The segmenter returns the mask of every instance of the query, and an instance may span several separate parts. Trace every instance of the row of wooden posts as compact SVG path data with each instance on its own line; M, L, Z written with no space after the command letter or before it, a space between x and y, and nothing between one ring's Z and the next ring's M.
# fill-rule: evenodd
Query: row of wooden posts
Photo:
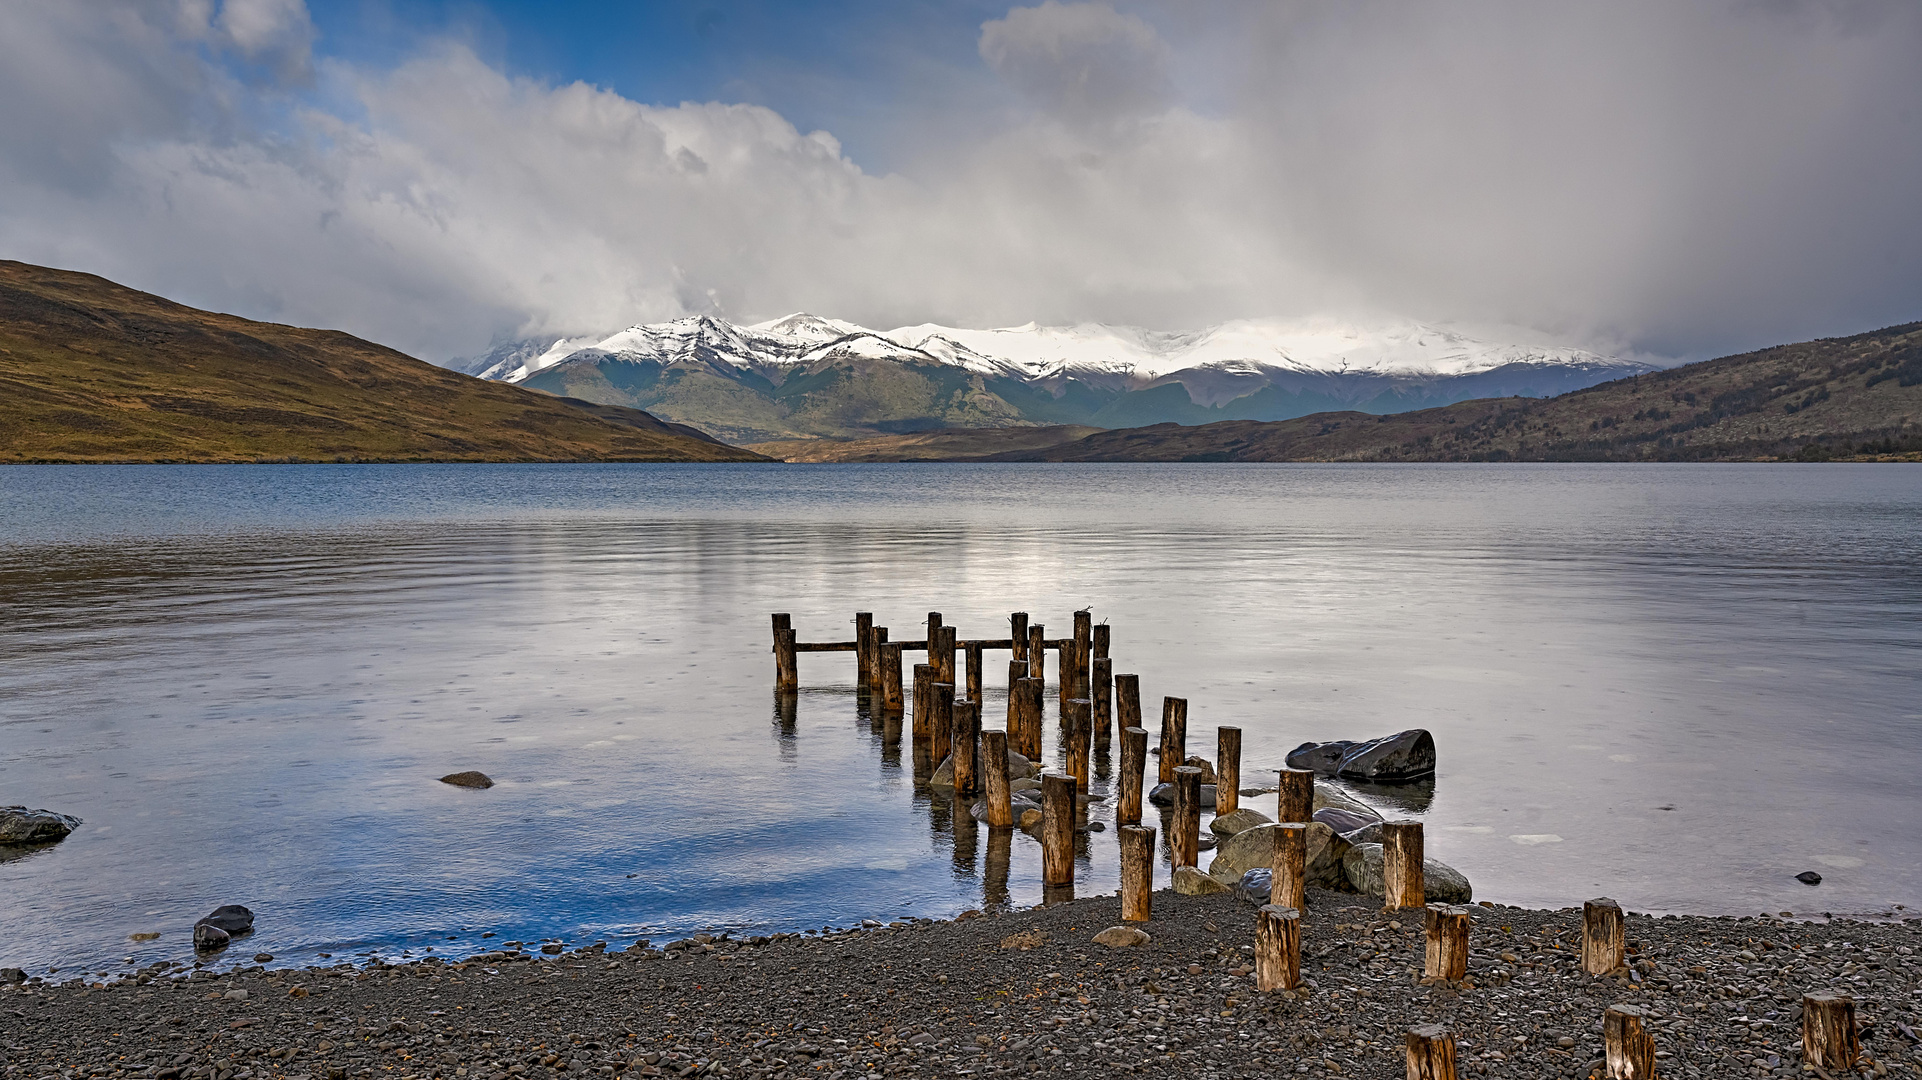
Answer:
M1046 890L1072 885L1077 794L1089 790L1091 747L1110 745L1109 721L1119 725L1121 745L1117 819L1122 919L1133 923L1151 920L1157 830L1141 823L1148 733L1142 725L1138 677L1112 674L1109 626L1094 625L1086 611L1075 613L1073 637L1052 640L1022 612L1013 614L1009 639L960 640L938 613L929 613L925 639L892 643L868 613L857 613L854 642L800 643L787 614L773 615L778 692L798 693L798 653L855 651L859 683L878 694L883 712L903 712L902 652L926 651L929 663L913 665L914 738L928 741L931 763L951 758L956 797L984 796L986 825L1000 830L1014 827L1007 763L1010 749L1036 762L1041 758L1043 670L1047 650L1059 654L1060 719L1067 773L1042 773L1042 880ZM1300 988L1301 919L1305 910L1307 834L1313 810L1314 772L1281 768L1278 783L1269 903L1256 912L1256 984L1262 992ZM1426 905L1422 823L1404 820L1382 824L1384 910L1424 909L1425 977L1456 981L1466 978L1471 915L1466 907ZM1198 868L1202 769L1185 765L1187 700L1165 697L1159 743L1159 782L1173 784L1170 847L1174 868ZM1850 997L1834 993L1812 993L1804 996L1804 1062L1830 1069L1852 1069L1860 1056ZM1648 1080L1656 1076L1656 1046L1638 1006L1616 1005L1604 1017L1605 1059L1610 1080ZM1609 975L1624 966L1627 955L1623 911L1613 900L1599 899L1584 904L1581 962L1584 972ZM1447 1030L1433 1025L1406 1032L1408 1080L1456 1080L1454 1042ZM981 722L983 651L1011 650L1006 728L983 730ZM1231 813L1239 806L1241 729L1217 728L1216 815ZM956 656L966 656L966 698L956 698Z

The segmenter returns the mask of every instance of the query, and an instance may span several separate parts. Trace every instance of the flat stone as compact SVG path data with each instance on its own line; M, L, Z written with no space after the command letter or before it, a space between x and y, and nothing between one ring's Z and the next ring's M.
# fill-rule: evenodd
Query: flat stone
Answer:
M69 835L82 824L82 819L42 809L30 809L24 806L9 806L0 809L0 844L15 845L47 843L59 840Z
M440 782L456 786L479 789L491 788L495 784L486 774L471 770L446 775L440 778Z
M1209 829L1218 836L1230 837L1246 830L1263 824L1273 824L1273 819L1251 808L1244 807L1225 815L1215 817L1209 824Z
M1182 866L1175 868L1172 877L1172 884L1175 891L1180 894L1196 896L1226 893L1230 891L1230 887L1195 867Z
M1138 928L1122 925L1116 925L1105 929L1093 936L1093 942L1111 948L1141 947L1153 941L1151 936Z

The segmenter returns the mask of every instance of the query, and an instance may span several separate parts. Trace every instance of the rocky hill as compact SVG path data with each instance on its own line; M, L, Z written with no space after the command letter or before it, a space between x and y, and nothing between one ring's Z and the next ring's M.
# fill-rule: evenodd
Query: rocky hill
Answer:
M84 274L0 260L0 461L260 461L264 460L623 461L699 462L761 460L760 456L635 410L566 400L536 391L459 374L340 332L282 326L200 311Z

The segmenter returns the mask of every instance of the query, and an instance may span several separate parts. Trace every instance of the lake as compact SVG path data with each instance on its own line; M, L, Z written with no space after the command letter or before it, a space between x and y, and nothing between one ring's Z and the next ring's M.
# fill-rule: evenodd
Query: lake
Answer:
M1553 908L1608 894L1636 911L1885 915L1922 902L1922 839L1915 796L1922 751L1922 470L1898 465L1528 466L1094 465L11 467L0 476L0 800L79 815L85 826L59 845L0 858L0 965L109 973L162 958L192 960L190 923L223 902L253 907L259 928L221 961L474 952L483 940L656 941L716 928L759 933L1039 902L1039 845L956 824L915 780L912 753L883 743L846 653L802 655L799 705L790 717L774 701L769 613L789 611L803 640L847 640L858 609L907 640L938 610L965 636L1005 636L1009 612L1026 611L1060 637L1079 607L1111 625L1116 672L1138 672L1152 732L1164 694L1190 700L1190 751L1212 755L1216 725L1244 729L1244 784L1301 742L1431 729L1441 758L1433 789L1366 791L1377 806L1425 821L1428 853L1467 873L1479 899ZM1090 836L1076 885L1083 895L1116 887L1113 829ZM1006 654L989 655L985 716L1004 716ZM454 789L435 778L471 768L498 780L490 791Z

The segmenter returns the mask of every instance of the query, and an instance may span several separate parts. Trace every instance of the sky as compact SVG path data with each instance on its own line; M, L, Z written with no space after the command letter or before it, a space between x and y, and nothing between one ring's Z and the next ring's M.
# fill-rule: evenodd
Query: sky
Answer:
M803 3L548 0L6 0L0 22L0 257L89 271L190 304L274 321L337 327L439 362L518 338L594 333L697 313L753 322L803 310L873 326L1105 322L1183 331L1234 318L1323 315L1410 318L1648 356L1696 358L1922 320L1922 5L1909 0L1172 0L1018 5L910 0Z

